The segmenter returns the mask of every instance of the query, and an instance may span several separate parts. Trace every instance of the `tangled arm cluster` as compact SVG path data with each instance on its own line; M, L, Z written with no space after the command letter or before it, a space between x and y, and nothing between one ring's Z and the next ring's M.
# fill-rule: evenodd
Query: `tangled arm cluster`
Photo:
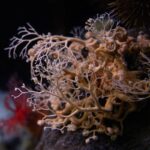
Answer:
M84 39L73 37L68 37L48 34L46 35L39 35L29 24L27 28L23 27L19 28L19 32L20 38L16 37L12 37L12 42L8 48L10 57L12 53L15 58L17 49L22 48L19 54L31 63L31 78L35 84L35 89L32 90L23 86L25 90L15 89L21 92L17 97L21 94L29 93L28 103L32 106L33 110L37 111L43 114L43 118L37 122L39 125L43 125L52 129L57 129L62 132L66 131L75 131L82 128L82 132L86 139L87 144L92 139L96 139L97 137L96 133L104 133L114 138L121 134L123 129L123 121L128 113L136 109L137 102L150 98L150 81L149 77L150 67L150 40L143 34L139 34L136 38L128 35L127 30L117 25L109 16L109 14L105 14L94 19L89 19L86 23L86 27L87 31Z

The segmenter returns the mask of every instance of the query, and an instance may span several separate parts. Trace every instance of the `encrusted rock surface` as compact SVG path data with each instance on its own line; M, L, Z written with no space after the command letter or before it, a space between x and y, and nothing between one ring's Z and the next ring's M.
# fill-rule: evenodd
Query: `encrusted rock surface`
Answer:
M150 119L148 119L149 114L150 116L150 112L149 108L150 104L146 102L146 106L140 111L133 114L130 114L126 120L124 122L124 131L123 135L119 137L114 141L112 141L109 136L108 138L106 135L100 135L98 136L98 140L94 141L89 142L91 143L85 144L85 140L82 135L80 131L73 132L69 132L65 134L61 134L60 132L56 130L52 131L48 129L43 132L43 135L39 143L36 148L36 150L149 150L150 148Z

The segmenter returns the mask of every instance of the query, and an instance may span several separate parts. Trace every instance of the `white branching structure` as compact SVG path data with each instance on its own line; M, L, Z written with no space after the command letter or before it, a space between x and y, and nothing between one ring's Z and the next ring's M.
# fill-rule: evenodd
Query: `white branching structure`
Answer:
M23 27L19 28L19 32L20 38L12 37L10 47L7 48L9 55L15 57L18 55L31 63L31 77L35 84L35 89L33 90L27 88L23 85L23 91L17 88L20 94L28 93L30 96L28 100L29 105L32 106L33 110L43 114L43 118L37 122L39 125L43 125L52 129L59 129L62 133L66 129L69 131L74 131L78 129L83 129L83 135L87 137L86 142L97 138L96 133L104 133L114 138L122 133L123 125L123 121L129 112L135 110L137 102L149 98L150 94L150 81L148 76L149 68L149 57L143 49L150 48L149 44L146 47L139 43L139 41L135 42L134 38L129 36L124 28L117 26L113 27L114 23L112 19L109 18L108 13L95 19L88 20L86 28L88 31L85 35L85 40L78 38L67 37L49 34L47 35L39 35L28 23L28 28ZM134 70L130 70L128 66L128 59L125 58L127 54L130 56L134 55L139 59L139 63L146 66L142 73L138 64L130 64L136 67ZM145 73L145 77L139 77ZM148 39L144 39L149 43L150 43ZM20 47L23 50L19 51Z
M10 47L9 47L4 50L8 50L9 54L9 58L10 57L16 58L17 57L16 52L18 48L19 50L20 46L22 49L19 54L19 56L23 58L23 59L27 57L27 52L30 46L33 46L33 42L37 42L36 41L44 39L46 37L43 35L39 35L32 26L28 23L27 25L27 29L26 27L19 27L18 30L18 36L15 36L10 39L11 42Z

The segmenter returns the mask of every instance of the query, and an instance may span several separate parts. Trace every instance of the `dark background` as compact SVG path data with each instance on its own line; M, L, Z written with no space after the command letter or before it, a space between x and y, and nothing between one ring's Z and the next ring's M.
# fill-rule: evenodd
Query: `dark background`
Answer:
M27 83L30 81L29 64L27 64L22 60L17 58L16 60L10 59L9 60L7 51L4 51L4 48L9 46L9 39L17 33L17 28L21 26L25 26L28 21L39 33L45 33L50 32L53 34L59 34L68 35L73 27L79 26L84 27L84 24L87 19L94 16L98 13L100 14L110 10L109 9L108 4L109 0L1 0L0 3L0 89L7 90L7 85L8 79L15 73L17 73L19 77L23 82Z

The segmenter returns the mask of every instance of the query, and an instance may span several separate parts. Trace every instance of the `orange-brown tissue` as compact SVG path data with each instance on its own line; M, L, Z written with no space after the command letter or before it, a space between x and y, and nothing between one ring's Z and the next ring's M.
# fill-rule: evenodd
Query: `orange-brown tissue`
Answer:
M122 134L123 128L123 122L126 116L131 112L137 109L137 102L149 99L150 95L150 80L149 76L150 70L150 41L145 34L140 34L136 37L130 36L125 28L121 27L110 18L109 14L105 14L93 19L89 19L86 23L86 27L85 39L48 34L46 35L39 35L28 23L28 29L24 27L20 28L20 39L15 37L11 40L16 44L7 48L10 56L12 52L14 57L16 56L17 47L24 43L25 46L20 53L21 56L31 63L31 78L35 84L35 89L33 90L23 86L30 95L28 102L34 111L38 111L43 115L42 119L38 121L38 125L44 125L46 128L57 129L63 133L67 128L67 131L75 131L78 129L82 129L83 136L86 136L86 144L92 139L97 139L97 133L104 133L108 135L112 138L116 138L117 136ZM31 47L32 42L36 43ZM32 35L32 39L28 38Z

